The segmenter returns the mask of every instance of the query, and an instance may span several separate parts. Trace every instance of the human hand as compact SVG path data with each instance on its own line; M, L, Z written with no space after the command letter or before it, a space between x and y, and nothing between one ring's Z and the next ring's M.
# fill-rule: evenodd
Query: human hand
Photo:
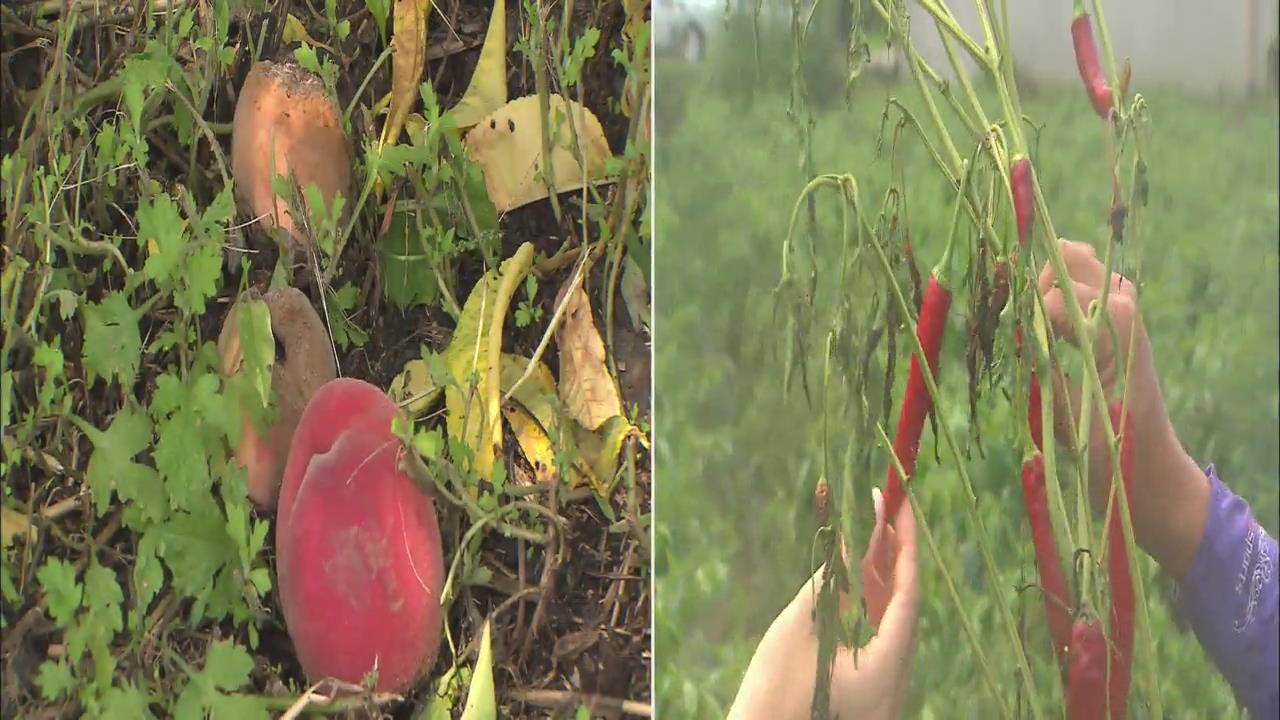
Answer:
M1079 347L1079 343L1069 319L1064 288L1073 293L1087 316L1090 305L1101 300L1104 283L1109 283L1107 308L1115 334L1100 315L1092 327L1094 361L1108 403L1118 400L1122 378L1135 460L1132 482L1131 516L1137 543L1179 579L1195 555L1207 511L1209 486L1204 474L1181 446L1168 415L1159 385L1149 340L1139 312L1137 287L1117 272L1106 278L1106 269L1090 244L1060 240L1060 247L1069 277L1062 282L1049 262L1041 272L1038 283L1047 317L1056 335ZM1111 485L1110 440L1104 432L1103 409L1095 403L1093 416L1090 420L1089 467L1091 502L1096 510L1104 510ZM1055 431L1060 440L1069 441L1082 411L1081 386L1054 375Z
M915 522L910 503L902 503L892 528L884 522L881 494L877 488L873 494L877 521L862 566L864 596L872 624L878 627L875 636L861 649L838 646L831 672L830 707L832 715L842 718L900 718L907 694L911 664L914 653L919 603L917 572ZM818 637L814 617L823 568L819 568L771 625L756 650L728 716L732 719L766 718L784 720L809 718L814 691L817 666ZM848 598L842 595L841 606L847 606Z

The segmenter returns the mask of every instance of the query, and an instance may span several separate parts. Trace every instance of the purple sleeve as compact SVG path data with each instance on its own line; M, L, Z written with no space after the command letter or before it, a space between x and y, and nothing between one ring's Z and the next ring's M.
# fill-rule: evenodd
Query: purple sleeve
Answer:
M1179 604L1200 642L1229 683L1238 701L1256 718L1280 718L1280 629L1277 622L1280 591L1276 570L1278 543L1259 526L1246 502L1229 490L1218 478L1212 465L1205 471L1211 483L1211 499L1202 540L1179 591Z

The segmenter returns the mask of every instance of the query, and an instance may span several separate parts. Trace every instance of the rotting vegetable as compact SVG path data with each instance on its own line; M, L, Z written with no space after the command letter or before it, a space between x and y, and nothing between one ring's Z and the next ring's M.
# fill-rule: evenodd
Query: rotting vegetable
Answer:
M235 458L248 471L248 494L253 502L268 510L275 508L291 440L305 407L320 387L338 375L325 326L306 295L294 287L281 287L260 295L254 291L246 292L244 301L264 301L269 312L272 333L276 341L276 355L271 371L271 401L268 408L275 416L265 427L259 428L252 422L250 413L242 406L243 426L241 441L235 449ZM229 377L239 371L243 361L240 333L239 313L244 305L236 305L228 314L218 339L218 346L223 376Z
M348 139L340 124L337 105L327 94L321 78L290 61L276 63L261 61L250 70L237 100L233 122L232 145L232 167L236 194L242 213L262 220L267 227L278 226L284 231L293 250L305 248L308 236L290 214L288 199L277 194L271 183L278 175L291 179L303 193L312 184L317 186L328 209L332 207L339 195L350 200L351 153ZM308 212L314 213L319 209L307 207Z
M1075 0L1075 13L1071 28L1077 66L1091 104L1098 115L1104 119L1108 119L1113 105L1113 94L1102 70L1092 28L1090 16L1085 10L1082 0Z
M1052 529L1046 493L1044 460L1038 451L1022 465L1022 483L1025 507L1031 531L1039 579L1051 636L1059 661L1065 668L1068 658L1068 648L1071 642L1072 624L1066 582Z
M328 382L315 395L302 416L292 445L281 491L276 533L280 595L287 627L306 675L314 681L328 676L356 684L377 665L377 691L403 692L432 667L438 651L442 632L440 603L444 574L440 534L432 500L399 466L404 446L391 428L398 409L379 389L362 381L342 378Z

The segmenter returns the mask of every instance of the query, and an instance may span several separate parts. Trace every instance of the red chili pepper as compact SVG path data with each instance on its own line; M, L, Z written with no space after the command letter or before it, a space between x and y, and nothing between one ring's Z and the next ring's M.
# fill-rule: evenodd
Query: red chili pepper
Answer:
M1108 525L1108 575L1112 606L1111 615L1112 644L1110 659L1112 664L1111 681L1107 689L1112 720L1120 720L1125 717L1129 687L1134 636L1135 602L1123 529L1120 502L1117 497ZM1130 439L1132 423L1129 415L1121 432L1120 465L1122 484L1128 502L1132 502L1133 447ZM1121 427L1121 401L1115 401L1110 406L1111 422L1116 429Z
M1071 620L1066 582L1052 529L1046 493L1044 460L1038 451L1022 465L1022 483L1025 507L1031 530L1038 572L1050 633L1059 662L1066 666L1068 646L1071 641Z
M1098 115L1104 119L1108 118L1113 105L1113 95L1101 67L1089 14L1085 12L1081 0L1075 0L1075 16L1071 26L1073 42L1078 69L1091 103Z
M898 421L894 445L894 451L908 476L913 476L924 422L931 406L931 399L923 377L918 354L913 354ZM945 329L945 322L952 299L951 292L940 283L935 272L930 277L921 306L917 335L932 375L937 378L940 351ZM906 494L894 463L890 462L884 499L885 518L893 518Z
M1020 246L1025 247L1028 243L1035 216L1035 211L1032 186L1032 168L1028 157L1024 155L1016 155L1012 160L1010 170L1010 184Z
M1107 649L1101 621L1097 621L1088 613L1082 613L1072 627L1068 679L1066 690L1066 715L1069 720L1100 720L1106 716L1106 695L1104 691L1106 668Z
M1042 413L1040 384L1036 375L1032 372L1030 383L1028 405L1028 423L1034 444L1039 451L1043 451Z

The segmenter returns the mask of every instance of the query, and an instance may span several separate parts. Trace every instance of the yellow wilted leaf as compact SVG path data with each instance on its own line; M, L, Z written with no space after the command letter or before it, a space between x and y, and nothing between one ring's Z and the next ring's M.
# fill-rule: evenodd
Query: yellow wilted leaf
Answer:
M595 430L609 418L624 414L618 388L607 366L604 346L595 325L589 300L585 291L571 279L560 291L562 297L568 288L569 295L561 324L556 331L556 342L559 349L560 365L560 380L559 393L569 416L590 430Z
M512 395L513 399L529 410L544 427L551 428L556 418L554 403L556 392L555 380L546 364L538 362L531 373ZM501 378L501 387L504 393L509 391L524 373L530 359L517 355L504 353L502 357Z
M593 432L574 424L576 446L580 459L590 470L588 477L595 492L603 497L610 492L613 479L617 471L619 456L624 442L628 436L635 435L644 444L643 434L623 416L615 416L608 419Z
M570 457L575 457L573 482L575 486L583 478L590 480L590 466L577 458L573 443L575 434L562 432L562 427L566 425L556 408L556 383L548 367L540 362L512 395L512 401L503 406L503 413L511 427L527 460L540 473L554 472L556 467L556 450L549 436L555 435L562 445L561 450ZM503 391L507 392L522 376L529 362L528 358L505 354L502 359L501 382Z
M404 126L411 137L421 132L426 126L426 119L419 113L411 113L406 118Z
M483 169L488 195L498 212L504 212L547 197L548 193L540 171L545 165L550 167L556 191L561 192L582 188L586 183L603 180L606 161L612 157L601 124L592 112L575 101L567 101L557 93L550 96L550 126L552 156L547 163L542 156L543 119L536 96L527 96L509 102L485 118L467 134L465 142L471 156ZM578 160L578 146L585 163L585 170Z
M625 18L623 30L624 45L630 57L636 55L631 51L641 34L642 30L646 23L646 17L650 4L649 0L623 0ZM637 73L627 75L621 99L621 110L626 117L630 118L640 104L638 96L636 77L647 71L647 60L649 56L647 52L638 54L646 67Z
M473 289L464 306L452 340L443 357L453 380L445 387L446 425L450 436L464 441L475 453L474 468L482 478L488 479L492 471L496 447L501 446L500 399L501 344L504 322L511 298L532 263L533 246L526 242L496 270L487 272Z
M338 55L333 48L317 41L309 34L305 27L297 17L290 13L286 15L285 24L282 35L282 39L285 44L303 43L322 48L334 55Z
M381 138L381 144L395 143L399 138L407 114L418 98L420 81L425 62L427 34L427 19L431 0L394 0L394 25L392 65L392 85L390 107Z
M503 406L503 414L510 426L526 459L533 468L539 481L555 470L555 450L545 429L524 407L513 401Z
M466 131L507 102L508 93L506 71L507 54L505 0L495 0L482 50L470 83L463 97L452 110L457 128Z
M557 409L555 381L547 367L540 363L512 395L512 401L503 406L503 412L526 458L540 475L557 471L557 447L552 443L551 436L556 436L561 456L571 458L571 470L565 478L573 488L585 482L598 494L606 494L617 467L617 459L623 442L628 435L640 432L622 417L607 419L596 433L586 429L577 422L562 416ZM502 386L505 393L520 378L529 362L527 358L504 353L502 361Z
M25 535L28 542L34 542L36 535L36 529L29 523L26 515L7 508L0 508L0 544L0 548L7 548L15 538Z
M444 389L443 385L435 381L426 361L420 357L407 362L402 372L393 379L388 390L389 397L413 418L419 417L437 403Z

